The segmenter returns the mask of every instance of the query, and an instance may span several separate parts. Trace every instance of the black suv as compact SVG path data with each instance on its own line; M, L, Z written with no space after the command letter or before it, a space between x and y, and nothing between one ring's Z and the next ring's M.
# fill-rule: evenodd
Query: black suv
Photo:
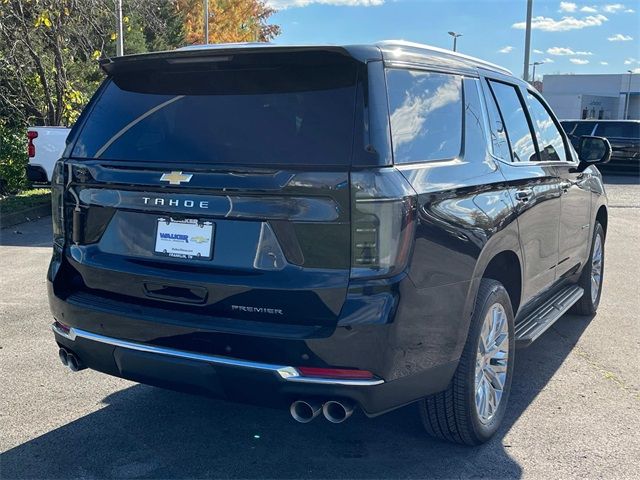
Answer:
M122 57L101 61L107 77L71 132L63 157L56 166L53 184L54 251L47 278L54 331L62 362L75 371L86 367L135 381L244 402L288 407L293 417L304 424L320 415L339 424L358 407L371 417L416 401L425 428L430 434L455 442L478 445L497 430L506 410L516 347L529 345L572 306L580 314L594 314L600 299L608 213L601 176L591 164L607 161L611 151L607 140L584 136L577 155L553 114L535 90L498 66L438 49L399 41L360 46L316 46L228 45Z
M640 120L566 120L561 123L574 147L579 148L579 144L583 135L595 135L606 138L610 143L612 148L611 159L606 166L607 171L640 175Z

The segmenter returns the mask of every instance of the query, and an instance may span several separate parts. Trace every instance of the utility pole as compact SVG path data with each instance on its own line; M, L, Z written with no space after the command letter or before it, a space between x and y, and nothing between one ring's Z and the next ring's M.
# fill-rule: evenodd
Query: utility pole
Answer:
M122 0L116 0L116 10L117 32L116 55L121 57L124 53L123 48L123 32L122 9Z
M534 62L529 66L533 66L532 78L532 82L535 82L536 76L536 66L541 65L542 65L546 62Z
M631 87L631 82L633 71L631 70L627 70L628 74L628 84L627 95L626 93L625 99L624 114L623 119L628 119L628 110L630 101Z
M528 76L530 53L531 34L531 30L532 8L533 0L527 0L527 10L526 25L525 42L524 63L523 80L528 81L529 74Z
M204 39L204 43L207 44L209 43L209 4L208 0L204 0Z
M457 50L457 38L463 36L463 34L454 32L453 31L449 31L448 34L453 37L453 51L456 52Z

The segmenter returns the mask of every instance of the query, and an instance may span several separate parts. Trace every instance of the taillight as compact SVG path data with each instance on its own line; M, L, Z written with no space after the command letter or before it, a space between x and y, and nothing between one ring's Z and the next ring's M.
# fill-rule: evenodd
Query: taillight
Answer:
M63 247L65 238L64 225L64 202L63 198L64 194L64 186L65 180L64 163L61 161L57 161L54 167L51 182L52 208L53 238L54 246Z
M406 267L414 236L416 220L417 194L399 171L392 168L371 171L355 172L351 173L352 218L352 247L351 278L391 276L400 272Z
M35 146L33 142L34 139L38 137L38 132L36 131L29 131L27 132L28 142L28 154L29 158L31 158L35 157Z

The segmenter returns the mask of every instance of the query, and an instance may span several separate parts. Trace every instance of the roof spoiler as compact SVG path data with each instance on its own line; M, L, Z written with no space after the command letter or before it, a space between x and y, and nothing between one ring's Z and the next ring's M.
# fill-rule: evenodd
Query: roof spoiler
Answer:
M177 50L104 58L99 61L100 66L106 74L111 76L132 71L161 69L168 66L178 64L203 64L231 61L239 56L260 54L317 53L332 53L358 61L363 61L348 48L336 46L277 46L267 43L261 44L249 43L247 44L230 44L208 45L185 47Z

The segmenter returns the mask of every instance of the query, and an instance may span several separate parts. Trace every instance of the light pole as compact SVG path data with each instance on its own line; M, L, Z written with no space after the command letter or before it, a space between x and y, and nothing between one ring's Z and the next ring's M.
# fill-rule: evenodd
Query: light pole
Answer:
M463 36L463 34L454 32L453 31L449 31L448 34L453 37L453 51L456 52L457 50L457 38Z
M531 31L532 7L533 0L527 0L527 8L526 25L525 42L524 63L523 80L528 81L528 76L530 53Z
M541 65L542 65L546 62L535 62L528 65L533 66L532 78L532 82L535 82L536 68L536 66Z
M627 93L625 99L624 115L623 119L628 119L628 111L630 100L631 86L631 82L633 71L631 70L627 70L628 74L628 86Z
M205 44L209 44L209 4L208 0L204 0L204 36Z
M116 3L117 38L116 49L116 56L123 56L123 32L122 9L122 0L117 0Z

